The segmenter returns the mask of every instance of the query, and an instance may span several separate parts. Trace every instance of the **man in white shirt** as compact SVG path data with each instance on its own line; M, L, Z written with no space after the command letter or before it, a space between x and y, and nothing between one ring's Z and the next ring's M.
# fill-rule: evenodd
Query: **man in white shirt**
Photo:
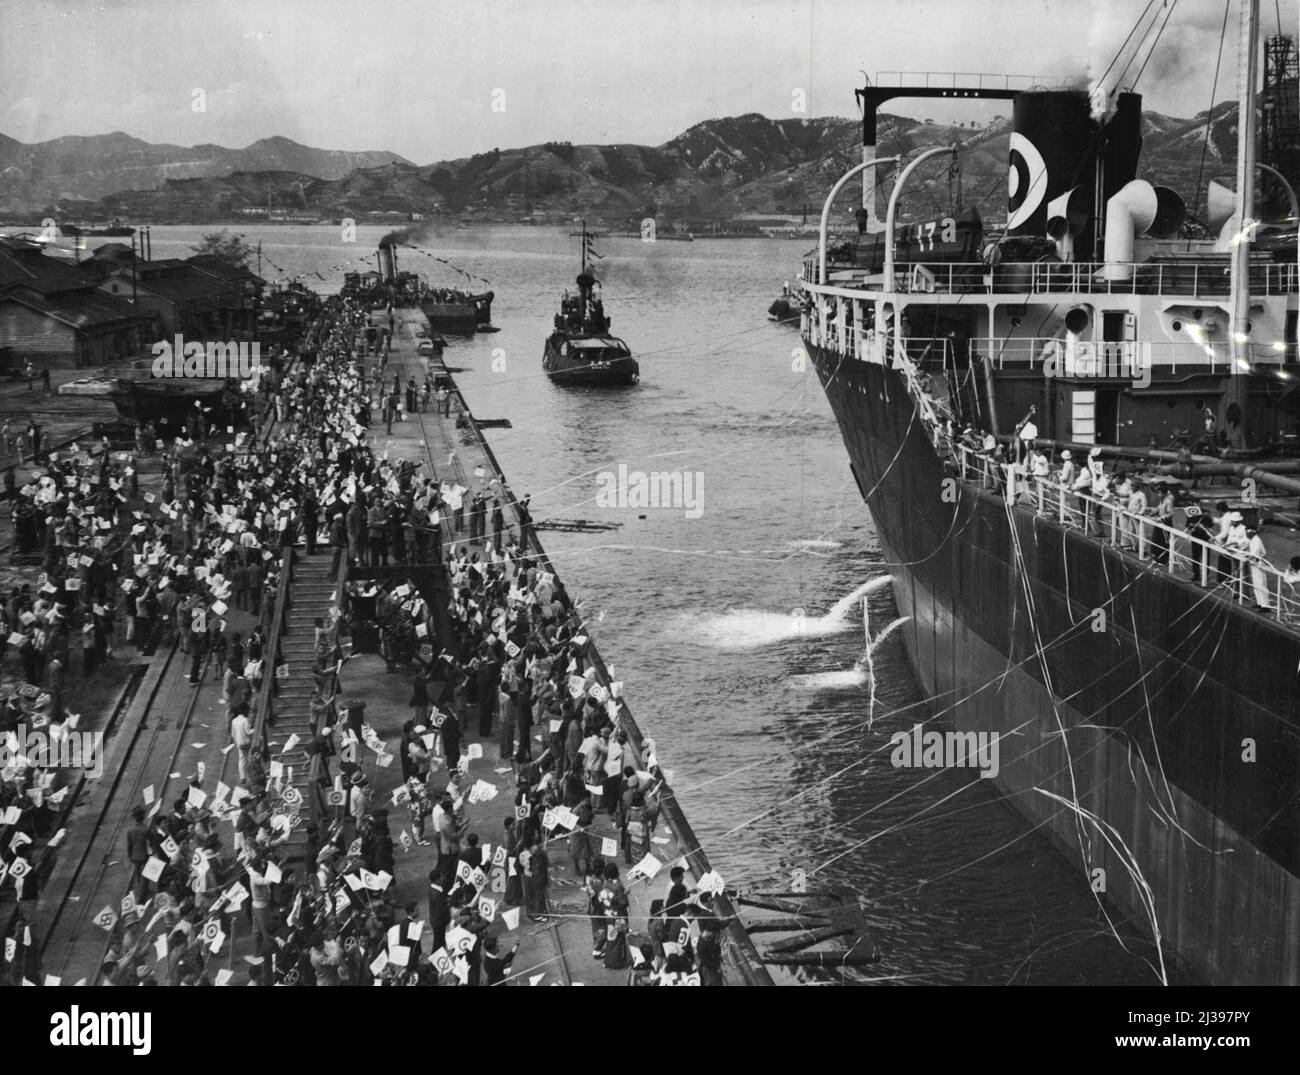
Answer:
M1050 465L1047 455L1030 448L1029 452L1028 461L1033 482L1032 487L1032 494L1035 504L1046 510L1046 492L1043 484L1050 476Z
M1256 529L1247 528L1248 542L1247 551L1251 559L1251 578L1256 608L1262 611L1271 610L1272 606L1269 593L1268 578L1264 566L1267 562L1267 550Z
M1148 503L1146 494L1140 482L1133 482L1132 490L1125 505L1130 517L1126 524L1126 537L1131 537L1133 544L1125 543L1126 547L1133 547L1141 558L1146 554L1145 526L1136 518L1147 513Z
M246 712L239 712L232 720L230 726L231 739L237 750L239 780L242 784L245 779L246 769L252 742L253 734L252 725Z
M1239 512L1230 513L1235 519L1228 533L1226 547L1235 554L1232 563L1232 583L1236 592L1238 580L1243 578L1244 564L1243 560L1250 548L1250 538L1246 527Z

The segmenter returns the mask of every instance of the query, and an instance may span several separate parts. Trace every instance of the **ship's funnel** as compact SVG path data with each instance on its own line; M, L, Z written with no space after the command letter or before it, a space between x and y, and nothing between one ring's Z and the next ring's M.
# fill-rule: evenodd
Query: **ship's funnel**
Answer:
M1032 92L1019 95L1013 105L1013 131L1010 137L1007 234L1045 234L1048 214L1047 207L1074 186L1081 154L1092 140L1093 128L1086 95L1080 92Z
M1221 183L1211 180L1207 192L1206 224L1211 231L1218 232L1236 211L1236 196L1234 191Z
M1156 218L1146 231L1146 235L1156 238L1169 238L1177 235L1185 216L1185 205L1182 197L1170 188L1159 186L1153 187L1157 200Z
M394 248L390 245L381 245L378 249L381 278L386 282L391 282L395 277L395 255Z
M1048 235L1057 241L1060 256L1092 261L1096 240L1095 202L1098 183L1105 199L1134 177L1141 143L1140 96L1130 93L1119 94L1104 124L1092 118L1088 97L1080 90L1028 91L1017 96L1013 108L1013 131L1010 141L1009 193L1007 235Z
M1159 201L1154 186L1143 180L1131 180L1107 201L1105 237L1105 264L1100 274L1107 280L1127 280L1131 278L1135 236L1146 232L1156 220L1159 208Z

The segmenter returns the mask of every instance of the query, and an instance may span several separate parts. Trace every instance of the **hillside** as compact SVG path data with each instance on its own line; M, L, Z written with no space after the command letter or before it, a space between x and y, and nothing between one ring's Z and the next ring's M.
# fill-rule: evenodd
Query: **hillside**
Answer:
M0 205L12 210L36 208L62 200L98 200L119 191L152 189L162 186L167 180L223 176L240 171L280 170L300 173L322 179L339 179L358 168L405 160L395 154L381 151L355 152L315 149L282 137L265 138L239 150L208 144L191 147L149 143L117 131L106 135L65 137L28 145L0 135Z
M753 113L698 123L661 146L544 143L418 166L388 153L344 153L311 149L285 139L267 139L241 150L153 146L120 134L94 139L59 139L33 148L0 136L0 162L27 161L26 169L10 162L0 172L0 209L12 213L51 205L35 197L43 187L26 179L38 162L43 175L67 176L65 186L91 192L121 176L158 181L124 185L94 206L62 201L61 212L86 216L120 215L132 221L213 220L267 208L328 218L369 214L489 213L516 217L538 212L583 214L611 222L654 212L670 218L721 219L738 215L817 214L827 189L860 155L858 121L839 118L773 120ZM922 169L915 181L915 212L947 211L956 203L999 214L1005 201L1008 122L1004 120L986 127L944 125L898 116L880 116L880 156L910 155L924 148L961 144L957 165L942 157ZM1144 112L1143 177L1174 187L1190 200L1196 187L1206 133L1205 178L1232 176L1236 144L1236 106L1226 103L1189 119Z

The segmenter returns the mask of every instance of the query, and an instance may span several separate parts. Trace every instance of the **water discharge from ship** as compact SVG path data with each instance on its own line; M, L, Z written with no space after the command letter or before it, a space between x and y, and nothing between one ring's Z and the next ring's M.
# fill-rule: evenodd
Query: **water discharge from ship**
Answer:
M721 649L748 649L796 638L817 638L839 633L849 629L848 615L861 598L888 585L891 578L886 575L869 580L835 603L824 616L808 616L798 609L791 613L781 613L752 609L737 609L702 617L694 624L693 631L705 644Z
M866 686L870 688L869 715L874 713L876 679L874 668L874 655L877 648L898 628L907 622L911 617L900 617L892 621L876 638L871 639L868 633L863 655L851 668L791 676L789 684L792 689L813 692L851 689Z

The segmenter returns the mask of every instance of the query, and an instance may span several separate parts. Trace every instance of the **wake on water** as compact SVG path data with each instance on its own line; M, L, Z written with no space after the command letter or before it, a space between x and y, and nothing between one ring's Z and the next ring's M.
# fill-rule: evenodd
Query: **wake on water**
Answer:
M869 580L835 603L825 615L819 617L802 614L798 609L788 613L775 613L764 610L734 609L723 613L699 616L690 626L693 633L706 644L722 649L748 649L796 638L820 638L850 629L849 614L859 599L890 584L888 575Z
M900 617L892 622L874 639L869 642L863 657L856 662L852 668L792 676L788 683L793 690L808 691L842 690L870 685L873 677L872 658L878 646L886 640L897 628L906 623L909 617Z
M841 548L843 543L831 540L817 539L794 539L786 542L784 547L799 551L812 551L831 550Z

